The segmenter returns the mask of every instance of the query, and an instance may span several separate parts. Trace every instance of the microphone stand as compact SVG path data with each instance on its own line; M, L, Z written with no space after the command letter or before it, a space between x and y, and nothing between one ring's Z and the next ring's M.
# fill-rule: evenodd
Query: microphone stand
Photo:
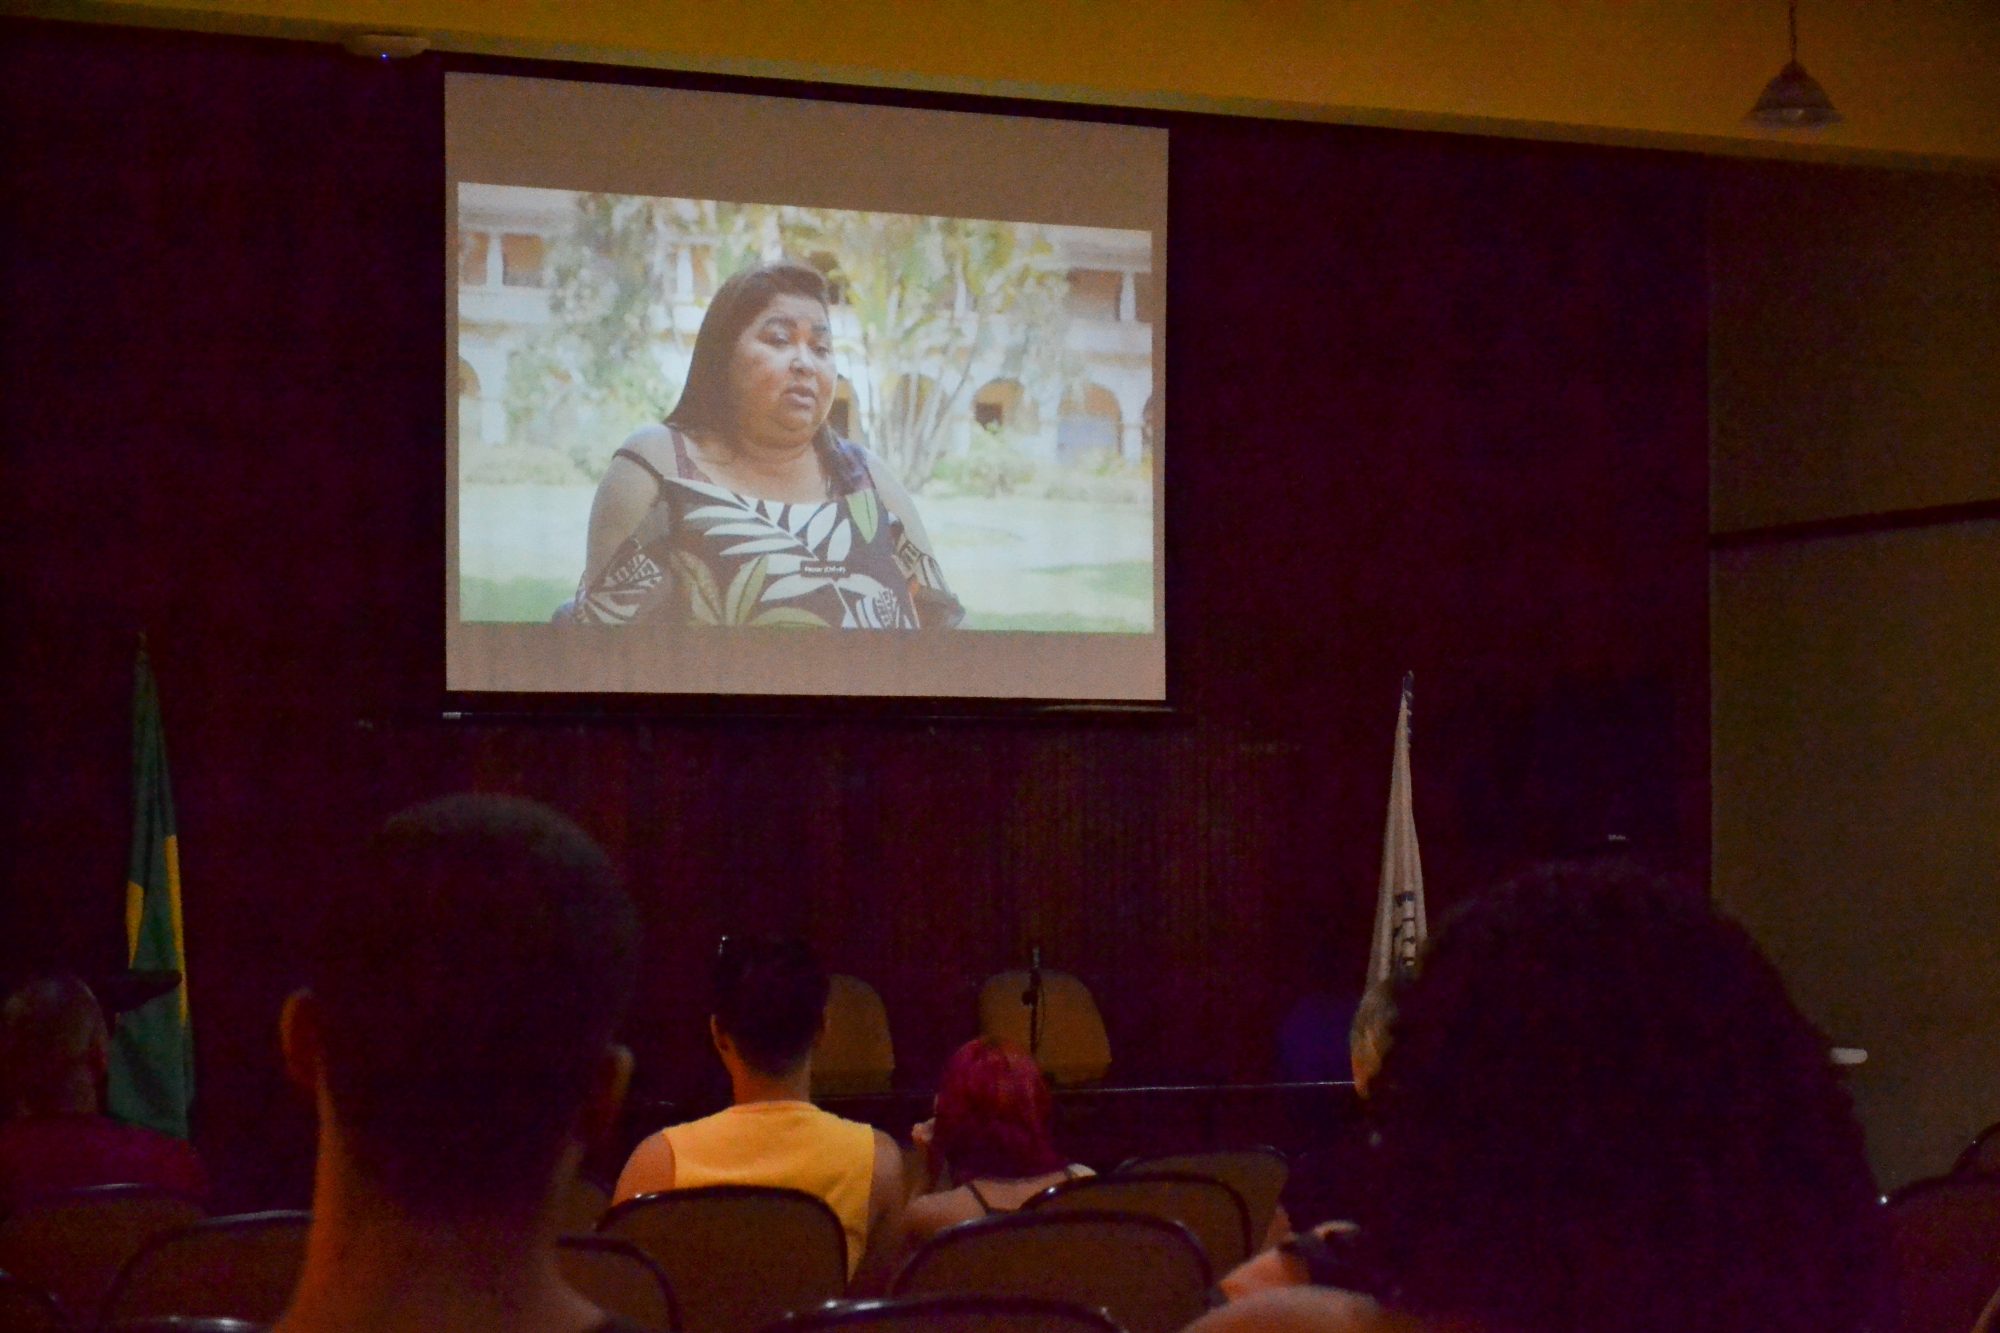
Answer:
M1030 1008L1029 1035L1029 1052L1032 1058L1039 1059L1039 1045L1041 1040L1043 1015L1043 983L1041 950L1038 944L1031 949L1031 966L1029 984L1022 997L1022 1003Z

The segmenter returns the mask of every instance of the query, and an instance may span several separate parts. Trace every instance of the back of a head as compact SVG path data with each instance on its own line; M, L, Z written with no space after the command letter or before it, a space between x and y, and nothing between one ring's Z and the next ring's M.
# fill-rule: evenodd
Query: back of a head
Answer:
M91 989L79 978L69 973L50 973L28 979L7 998L0 1026L0 1086L4 1086L10 1110L17 1106L32 1113L60 1109L71 1089L80 1082L87 1085L95 1078L94 1058L102 1051L107 1038L106 1019Z
M524 1208L538 1202L632 990L637 950L636 914L602 851L571 821L532 801L464 794L419 806L392 819L370 843L341 899L329 905L312 947L310 985L321 1010L328 1094L354 1165L391 1198L415 1213L454 1215Z
M941 1072L937 1094L933 1146L957 1180L1028 1177L1058 1170L1066 1164L1051 1140L1052 1096L1045 1076L1025 1050L994 1039L980 1037L958 1048Z
M747 1065L760 1074L776 1078L796 1069L809 1054L823 1023L831 985L809 946L799 940L734 935L725 937L718 950L713 977L715 1020Z
M1434 934L1418 975L1401 993L1392 1039L1375 1085L1384 1184L1367 1225L1381 1251L1388 1297L1415 1314L1457 1317L1487 1329L1590 1333L1600 1330L1836 1330L1857 1328L1877 1306L1883 1249L1875 1194L1857 1123L1819 1035L1791 1004L1778 974L1739 927L1717 916L1696 890L1616 862L1546 866L1472 900Z

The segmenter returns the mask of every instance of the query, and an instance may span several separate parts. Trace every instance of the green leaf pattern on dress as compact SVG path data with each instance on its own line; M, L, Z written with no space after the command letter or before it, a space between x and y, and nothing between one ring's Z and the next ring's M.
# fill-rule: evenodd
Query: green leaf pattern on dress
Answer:
M913 628L895 592L870 575L850 571L846 563L857 542L872 542L880 525L880 513L873 491L857 491L842 499L810 504L791 504L742 496L715 485L683 479L678 482L699 494L704 502L686 512L682 520L714 544L719 556L743 561L723 591L702 560L684 552L674 553L675 570L687 588L692 619L701 624L777 626L827 625L825 620L803 607L786 603L832 588L842 609L841 628Z

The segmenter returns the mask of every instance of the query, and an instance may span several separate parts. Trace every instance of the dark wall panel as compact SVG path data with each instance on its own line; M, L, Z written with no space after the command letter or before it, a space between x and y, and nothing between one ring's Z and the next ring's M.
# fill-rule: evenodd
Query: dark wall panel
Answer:
M340 894L342 852L399 803L459 785L533 793L575 813L625 864L648 921L648 964L632 1029L646 1087L671 1095L709 1083L700 990L717 932L754 927L807 930L834 966L871 978L889 1003L903 1065L923 1078L969 1030L976 983L1038 943L1101 994L1121 1075L1269 1076L1277 1019L1308 988L1358 986L1370 926L1397 680L1417 669L1416 798L1435 913L1495 870L1618 830L1699 872L1707 860L1705 357L1700 187L1692 163L1658 155L1206 118L1173 121L1169 418L1170 659L1180 716L1172 723L668 718L601 723L440 723L442 440L441 69L431 61L378 66L305 45L18 23L1 28L0 126L11 184L4 197L5 579L5 964L117 962L126 831L128 690L134 632L151 630L180 808L205 1144L234 1203L289 1196L310 1130L274 1067L274 1020L309 913Z

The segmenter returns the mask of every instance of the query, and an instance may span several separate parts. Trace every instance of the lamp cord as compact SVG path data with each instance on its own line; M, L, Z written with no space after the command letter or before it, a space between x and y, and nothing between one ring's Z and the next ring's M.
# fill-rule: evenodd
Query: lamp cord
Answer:
M1788 15L1790 50L1790 60L1795 64L1797 57L1797 0L1789 0L1788 7Z

